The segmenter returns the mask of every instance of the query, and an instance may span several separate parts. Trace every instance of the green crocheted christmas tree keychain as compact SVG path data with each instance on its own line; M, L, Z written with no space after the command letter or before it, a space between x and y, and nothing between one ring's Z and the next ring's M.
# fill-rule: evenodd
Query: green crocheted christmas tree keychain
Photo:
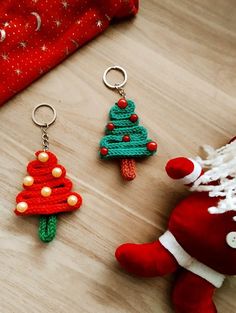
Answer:
M139 119L135 111L135 103L131 100L126 100L125 98L121 98L110 110L110 121L106 127L106 135L102 139L100 143L100 155L102 159L109 159L116 158L121 160L121 173L125 180L132 180L136 177L135 158L149 157L155 153L157 149L157 143L148 138L147 129L139 125Z
M148 157L154 154L157 149L157 143L148 138L147 130L143 126L139 126L139 120L138 116L135 112L135 103L131 100L127 100L125 92L123 88L127 81L127 72L120 66L111 66L104 72L103 79L104 84L109 88L117 91L122 97L111 109L109 114L110 120L106 127L106 134L102 139L100 143L100 157L103 159L109 159L116 158L120 160L121 166L121 173L124 179L129 180L133 180L136 176L135 158L141 158ZM107 81L107 74L113 70L121 72L124 78L123 82L116 84L112 84Z

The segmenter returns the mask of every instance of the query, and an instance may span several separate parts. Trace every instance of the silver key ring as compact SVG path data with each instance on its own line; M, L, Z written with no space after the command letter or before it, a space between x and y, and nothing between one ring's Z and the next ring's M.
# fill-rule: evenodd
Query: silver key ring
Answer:
M108 68L107 68L105 72L104 73L103 77L103 81L106 86L111 89L117 89L121 88L126 84L128 77L127 73L122 67L118 66L113 66ZM107 76L110 71L113 71L111 70L116 70L122 73L124 80L122 82L114 84L114 85L109 83L107 80Z
M45 103L42 103L38 105L33 109L32 114L32 119L34 123L38 126L43 127L48 127L54 123L57 117L57 114L55 108L49 104ZM37 120L36 117L36 112L37 112L39 108L41 108L42 107L46 107L50 109L53 113L53 117L50 121L46 123L45 121L44 123L42 122Z

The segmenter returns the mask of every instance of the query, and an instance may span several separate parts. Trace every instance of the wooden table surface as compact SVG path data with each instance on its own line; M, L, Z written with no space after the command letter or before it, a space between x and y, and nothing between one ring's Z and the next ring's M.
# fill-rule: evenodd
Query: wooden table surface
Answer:
M165 163L170 158L181 155L196 156L200 145L207 143L217 147L223 145L236 133L235 115L236 78L236 0L165 0L143 0L138 18L114 25L101 36L84 47L59 66L1 108L0 123L1 152L0 157L0 189L1 207L0 230L0 313L169 313L173 312L170 296L172 277L144 279L129 276L120 269L115 260L114 253L117 246L125 242L146 242L155 240L166 228L168 217L172 209L185 194L184 188L169 180L164 170ZM36 104L46 101L54 105L58 114L57 122L49 129L51 149L67 169L68 175L74 182L74 189L84 197L84 204L79 212L60 216L57 239L47 245L40 243L37 236L38 218L21 218L14 216L15 197L21 189L21 182L26 173L26 165L33 157L33 153L41 148L41 132L31 121L31 111ZM138 164L138 177L132 182L126 183L120 178L118 163L99 161L97 150L111 106L119 97L102 84L101 78L105 68L114 64L122 65L128 72L129 76L126 92L137 104L137 112L141 118L141 123L148 128L150 137L158 141L159 145L158 155ZM227 278L222 288L216 292L215 299L219 313L236 313L235 278Z

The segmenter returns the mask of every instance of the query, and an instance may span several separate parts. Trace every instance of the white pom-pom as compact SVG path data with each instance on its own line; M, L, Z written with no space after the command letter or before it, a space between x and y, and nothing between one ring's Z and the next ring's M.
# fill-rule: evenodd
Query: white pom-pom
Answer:
M193 159L189 158L189 159L193 164L193 171L184 177L177 180L186 185L187 185L192 183L197 180L200 175L201 175L202 169L201 165Z

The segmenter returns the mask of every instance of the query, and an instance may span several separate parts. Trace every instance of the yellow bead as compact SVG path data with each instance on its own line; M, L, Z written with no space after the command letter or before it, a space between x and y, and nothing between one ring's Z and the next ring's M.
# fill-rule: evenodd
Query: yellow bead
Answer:
M26 176L23 180L24 187L25 186L32 186L34 182L34 178L31 176Z
M52 193L52 189L49 187L43 187L41 190L41 195L44 197L49 197L51 194Z
M21 213L25 212L28 208L28 204L25 202L19 202L16 207L17 211Z
M39 161L44 163L48 161L49 157L49 155L45 152L41 152L40 154L39 152L38 159Z
M62 169L58 167L55 167L52 171L52 173L53 177L57 178L61 177L62 173Z
M78 198L76 196L72 195L67 198L67 202L69 206L75 206L77 204L78 200Z

